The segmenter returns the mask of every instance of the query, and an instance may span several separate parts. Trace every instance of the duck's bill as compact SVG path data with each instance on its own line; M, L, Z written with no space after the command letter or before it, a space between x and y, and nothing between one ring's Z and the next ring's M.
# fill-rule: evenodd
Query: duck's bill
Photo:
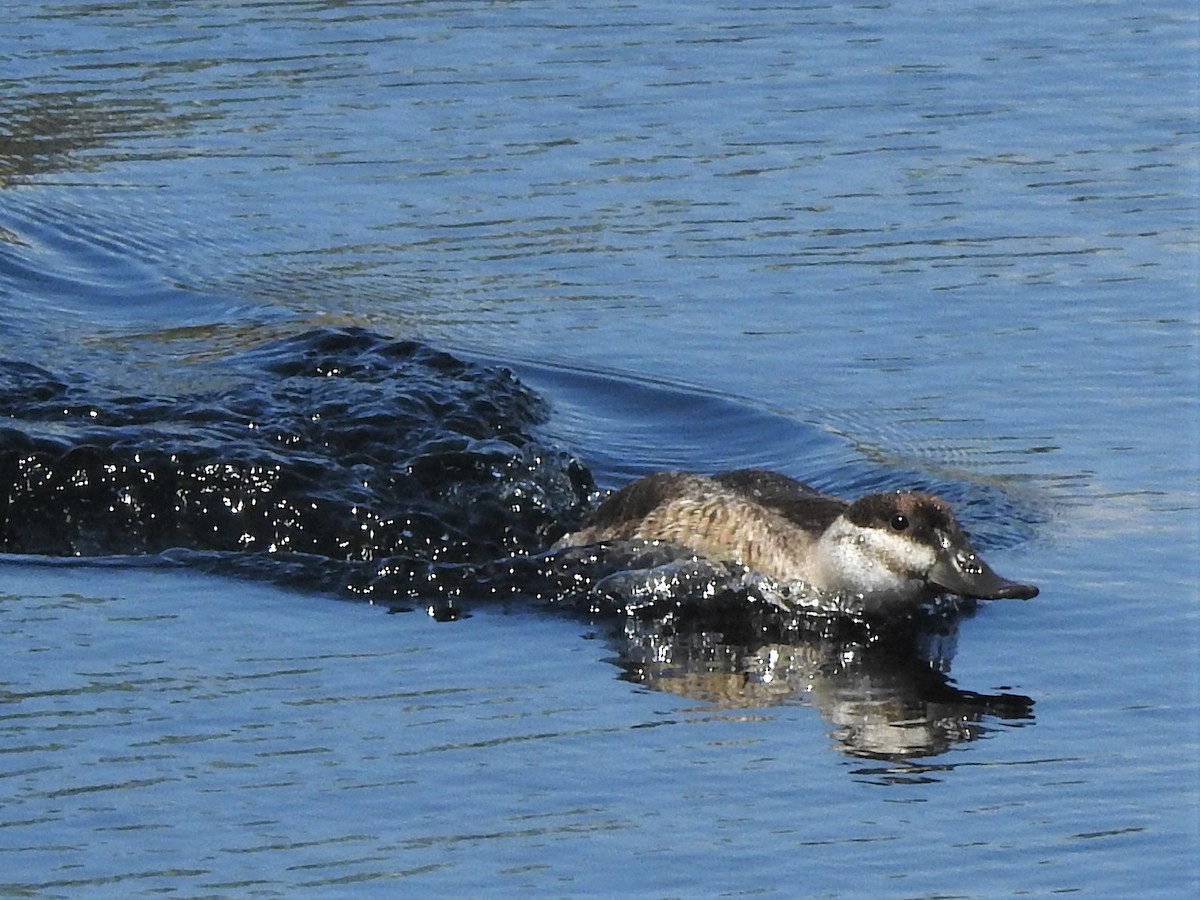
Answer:
M965 597L979 599L1030 599L1038 595L1039 591L1036 586L1008 580L998 575L984 562L969 551L947 554L940 559L929 573L928 580L931 584L947 592Z

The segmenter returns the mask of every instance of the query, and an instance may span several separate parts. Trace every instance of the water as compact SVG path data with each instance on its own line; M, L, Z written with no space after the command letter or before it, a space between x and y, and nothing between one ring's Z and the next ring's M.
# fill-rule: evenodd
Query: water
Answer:
M947 684L961 695L1029 698L1032 707L948 708L959 734L929 753L863 755L864 726L889 720L846 702L877 684L880 707L911 694L916 668L864 659L821 679L800 663L771 691L637 677L626 637L587 619L508 601L451 624L252 580L118 563L81 567L19 557L2 566L3 890L14 895L453 893L984 896L1076 892L1099 896L1192 896L1200 876L1197 474L1197 18L1189 4L955 4L715 8L685 4L528 4L25 4L6 15L0 148L0 356L82 377L101 394L192 394L204 366L269 337L353 324L515 370L550 406L540 436L581 458L606 488L653 469L767 465L846 495L914 480L947 492L999 571L1041 585L1034 602L985 605L954 634Z

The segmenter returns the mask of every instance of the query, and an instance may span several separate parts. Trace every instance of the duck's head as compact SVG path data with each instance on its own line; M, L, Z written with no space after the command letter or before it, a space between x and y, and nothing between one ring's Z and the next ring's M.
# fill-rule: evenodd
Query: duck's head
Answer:
M830 525L817 543L817 567L822 576L818 588L857 594L894 593L897 600L919 600L946 593L977 599L1029 599L1039 594L1036 586L1010 581L996 574L973 550L947 505L937 497L915 491L868 495L849 505Z

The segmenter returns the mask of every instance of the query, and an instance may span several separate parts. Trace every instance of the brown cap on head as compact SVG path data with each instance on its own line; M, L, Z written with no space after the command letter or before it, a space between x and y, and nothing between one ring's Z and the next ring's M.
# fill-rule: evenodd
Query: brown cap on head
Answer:
M914 540L937 543L939 533L961 537L961 531L948 506L938 497L928 494L916 492L896 492L892 493L867 495L854 502L845 512L846 517L857 526L884 529L910 535Z

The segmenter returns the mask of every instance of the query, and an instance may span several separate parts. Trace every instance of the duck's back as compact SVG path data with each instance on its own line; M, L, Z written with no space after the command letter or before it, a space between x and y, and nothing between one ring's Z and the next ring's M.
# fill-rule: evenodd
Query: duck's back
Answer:
M759 572L784 581L806 580L809 552L815 539L844 508L844 503L821 495L792 479L752 469L720 474L712 478L675 472L659 473L637 480L606 498L583 528L563 538L558 546L580 546L614 540L659 540L674 543L714 560L735 560Z
M712 480L737 493L775 511L797 526L811 532L820 533L849 506L846 501L823 494L806 484L788 476L772 471L757 469L741 469L713 475Z

